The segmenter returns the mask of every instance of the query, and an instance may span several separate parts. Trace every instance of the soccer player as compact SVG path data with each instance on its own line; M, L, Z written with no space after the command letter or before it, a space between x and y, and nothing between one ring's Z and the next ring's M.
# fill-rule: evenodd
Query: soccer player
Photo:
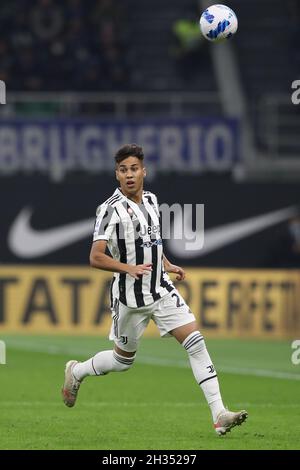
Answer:
M81 383L88 376L102 376L112 372L119 372L128 370L134 362L140 339L151 318L156 324L162 337L173 335L186 351L196 380L203 391L211 412L215 430L220 435L225 434L235 426L244 422L247 417L247 411L232 412L225 409L221 396L216 372L209 355L202 335L199 331L194 316L182 297L172 283L167 273L176 273L178 282L186 277L182 268L172 264L163 253L163 247L160 232L160 218L157 199L153 193L142 190L146 171L143 162L143 149L134 143L120 148L116 154L116 178L120 184L111 197L98 207L89 264L95 268L113 272L111 291L112 326L109 338L114 341L114 349L99 352L93 357L83 362L72 360L66 363L65 380L62 390L63 402L70 407L74 406ZM111 256L106 254L106 248L110 250Z

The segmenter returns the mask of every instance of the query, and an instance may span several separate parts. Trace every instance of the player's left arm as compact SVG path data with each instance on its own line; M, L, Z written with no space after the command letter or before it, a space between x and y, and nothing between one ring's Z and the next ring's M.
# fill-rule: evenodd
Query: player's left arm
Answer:
M166 257L163 253L163 256L164 268L167 273L173 273L177 274L176 279L179 281L184 280L186 276L185 271L180 267L171 263Z
M167 273L174 273L178 276L176 276L176 280L181 281L185 279L186 275L184 270L180 267L171 263L166 257L163 253L163 258L164 268ZM159 211L158 201L156 196L152 193L151 195L154 201L154 202L159 220L160 220Z

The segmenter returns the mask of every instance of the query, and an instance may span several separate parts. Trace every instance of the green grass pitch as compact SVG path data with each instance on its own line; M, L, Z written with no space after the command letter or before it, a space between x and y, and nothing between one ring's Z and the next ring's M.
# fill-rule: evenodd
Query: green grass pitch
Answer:
M185 353L174 339L143 338L136 362L132 369L124 373L112 373L106 376L87 378L80 390L76 406L70 410L62 403L60 393L65 362L70 359L82 360L102 349L111 349L111 344L107 339L91 337L27 336L1 335L7 346L7 365L0 365L1 392L0 397L0 449L124 449L128 450L145 449L165 450L188 449L300 449L300 365L296 366L291 363L291 341L218 340L207 340L207 345L218 372L225 405L234 410L245 408L249 413L248 421L224 437L217 437L212 427L210 413L201 391L194 380Z

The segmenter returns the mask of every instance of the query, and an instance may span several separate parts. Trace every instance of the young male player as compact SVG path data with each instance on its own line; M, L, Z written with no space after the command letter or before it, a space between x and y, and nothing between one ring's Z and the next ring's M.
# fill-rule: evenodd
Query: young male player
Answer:
M72 360L66 364L65 377L62 393L64 403L70 407L74 406L79 388L84 378L88 376L101 376L113 372L127 371L135 360L139 340L152 317L160 331L161 336L173 335L187 352L196 381L202 389L211 411L215 429L218 435L226 434L235 426L243 423L247 417L247 411L232 412L225 409L221 397L217 375L209 355L202 335L199 331L194 316L182 297L172 283L167 273L175 273L179 281L186 277L183 269L170 263L163 253L163 247L160 232L160 219L157 198L153 193L143 190L143 184L146 173L143 163L143 149L134 143L120 148L116 154L116 177L120 185L109 199L98 207L90 259L91 266L114 273L111 289L112 326L109 339L114 340L114 349L99 352L93 357L84 362ZM110 250L111 256L106 255L106 246Z

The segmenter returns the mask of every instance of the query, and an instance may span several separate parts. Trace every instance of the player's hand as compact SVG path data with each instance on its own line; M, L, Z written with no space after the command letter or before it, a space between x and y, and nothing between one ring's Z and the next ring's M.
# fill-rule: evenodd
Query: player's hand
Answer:
M169 273L173 273L177 274L176 279L176 280L180 281L184 280L186 276L185 271L180 267L169 263L167 271Z
M152 265L151 263L149 264L133 265L129 265L127 271L128 274L132 277L138 280L143 275L149 275L152 271Z

